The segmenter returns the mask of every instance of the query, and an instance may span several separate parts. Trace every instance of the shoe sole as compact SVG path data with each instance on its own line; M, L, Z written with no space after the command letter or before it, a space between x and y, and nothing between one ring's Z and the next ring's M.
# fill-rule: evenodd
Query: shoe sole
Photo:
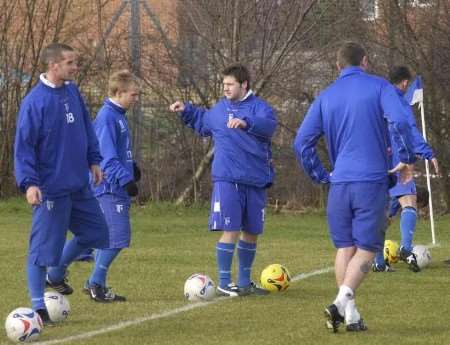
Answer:
M236 292L232 292L225 290L224 290L219 287L216 290L216 296L221 297L239 297L239 294Z
M242 297L253 296L266 296L270 294L270 292L266 292L258 291L259 292L253 291L246 291L241 293L238 295Z
M224 297L231 298L242 297L244 296L240 296L236 294L237 295L233 294L233 295L227 293L217 292L216 291L216 296L219 297Z
M362 327L356 326L358 327L352 328L347 326L346 331L349 332L361 332L366 331L369 329L366 327Z
M114 299L104 300L94 296L93 297L90 291L90 290L85 287L82 288L83 293L89 296L91 300L92 300L99 303L108 303L121 302L125 302L127 301L126 298L122 299Z
M358 332L367 331L368 329L362 318L361 320L356 323L352 324L346 326L346 331L349 332Z
M105 304L114 303L121 303L126 302L126 298L125 300L117 299L112 299L106 300L100 299L96 297L91 297L93 296L89 294L91 300L92 300L96 302Z
M411 263L409 265L408 263L408 268L412 271L416 273L420 272L420 268L417 264Z
M54 287L47 281L46 282L46 287L47 287L54 290L55 291L63 295L70 295L74 293L73 289L66 291L67 290L61 291L58 289Z
M125 300L103 300L90 297L92 298L90 299L98 303L108 304L111 303L122 303L127 301Z

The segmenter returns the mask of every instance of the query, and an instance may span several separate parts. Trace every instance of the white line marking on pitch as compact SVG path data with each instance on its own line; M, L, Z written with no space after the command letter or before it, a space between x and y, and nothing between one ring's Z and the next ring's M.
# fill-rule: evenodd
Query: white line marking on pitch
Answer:
M36 345L46 345L57 344L89 338L99 335L118 330L131 326L134 326L148 321L160 319L168 317L191 310L208 306L223 301L232 299L233 298L222 297L208 302L202 302L184 305L186 306L173 309L128 321L121 322L114 325L108 326L100 329L87 332L76 335L58 339L39 342L33 343ZM302 273L295 276L290 280L295 281L303 280L313 276L330 272L334 270L333 266L306 273Z

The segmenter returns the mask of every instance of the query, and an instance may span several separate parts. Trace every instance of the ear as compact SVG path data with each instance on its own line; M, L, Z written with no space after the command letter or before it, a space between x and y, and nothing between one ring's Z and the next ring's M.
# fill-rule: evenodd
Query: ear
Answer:
M405 79L406 80L402 80L400 83L400 87L399 87L403 92L407 92L405 91L407 90L409 81Z
M338 61L336 61L336 66L339 72L340 70L341 72L342 67L340 65Z
M242 87L244 87L248 92L248 81L243 81L242 85L241 83Z
M53 60L52 60L48 62L47 66L48 70L53 70L57 64L57 62Z
M369 63L368 59L369 58L365 55L362 60L360 66L362 68L365 70L369 69L368 68Z

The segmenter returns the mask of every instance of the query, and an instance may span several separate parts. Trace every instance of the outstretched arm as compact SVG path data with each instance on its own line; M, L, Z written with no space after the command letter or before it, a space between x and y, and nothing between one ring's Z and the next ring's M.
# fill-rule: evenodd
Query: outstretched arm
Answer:
M182 102L178 101L170 105L169 109L173 112L177 112L181 118L185 125L191 128L198 134L202 136L210 136L211 134L210 130L205 120L205 115L208 111L204 108L194 106L190 103L183 104Z
M414 138L415 154L420 156L421 159L426 160L430 160L434 167L436 174L439 175L439 167L438 162L434 155L433 150L429 144L427 143L422 134L417 127L417 126L412 110L409 114L409 121L412 129L412 133Z
M392 84L387 83L381 90L381 105L384 113L389 125L389 130L393 139L397 145L400 162L407 164L411 164L415 162L416 158L414 147L414 139L411 126L408 120L408 114Z

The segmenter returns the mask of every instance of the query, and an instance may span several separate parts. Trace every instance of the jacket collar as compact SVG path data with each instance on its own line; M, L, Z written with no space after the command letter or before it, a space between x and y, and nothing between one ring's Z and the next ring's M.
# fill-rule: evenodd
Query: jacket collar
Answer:
M395 90L399 96L404 97L405 93L406 92L404 92L394 85Z
M118 112L122 114L124 114L126 113L126 109L124 109L121 105L116 102L115 102L110 98L108 98L104 100L104 104L109 106Z
M231 101L225 97L223 97L224 101L229 104L237 105L251 98L254 94L252 90L249 90L243 98L237 101L231 102L233 101Z
M241 102L245 100L253 94L253 91L250 89L246 94L240 101Z
M48 87L53 88L51 89L56 89L62 87L57 87L54 83L50 82L46 77L46 75L47 74L43 73L41 74L40 74L39 78L42 83ZM67 85L71 83L68 81L64 81L64 84L61 86Z
M350 75L355 74L361 74L366 72L360 67L358 66L348 66L350 67L345 67L345 68L341 70L339 77L340 78Z

